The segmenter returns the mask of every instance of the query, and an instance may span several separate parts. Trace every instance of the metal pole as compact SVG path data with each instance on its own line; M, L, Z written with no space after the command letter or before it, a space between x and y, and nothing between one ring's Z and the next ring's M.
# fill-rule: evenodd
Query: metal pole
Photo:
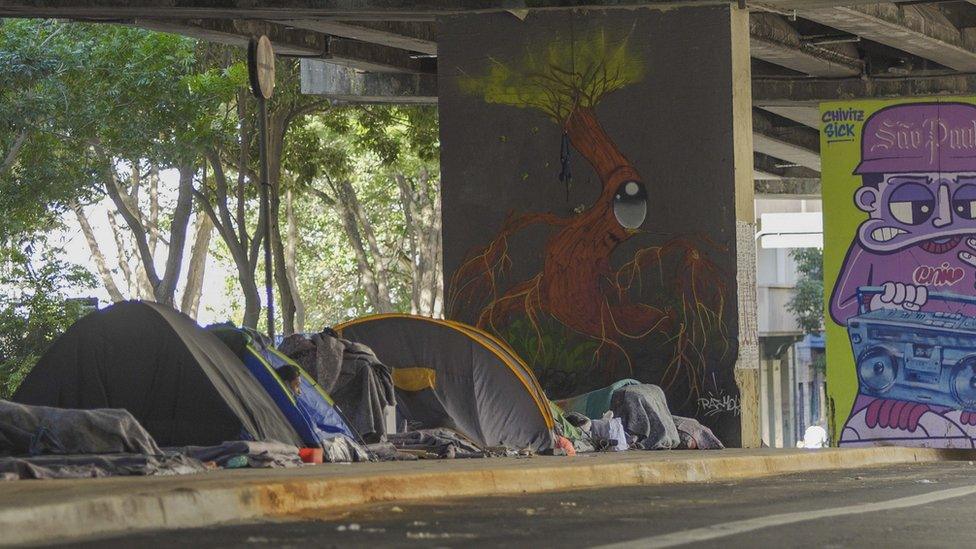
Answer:
M267 322L267 332L273 343L275 335L273 285L273 262L271 243L272 228L271 224L270 185L268 158L268 124L267 101L264 97L258 96L259 117L259 145L261 164L261 203L264 209L264 252Z

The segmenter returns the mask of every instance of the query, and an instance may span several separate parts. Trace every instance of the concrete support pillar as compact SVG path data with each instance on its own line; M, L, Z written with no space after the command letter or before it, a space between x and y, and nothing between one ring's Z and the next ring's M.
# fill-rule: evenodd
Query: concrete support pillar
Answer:
M740 395L741 408L741 446L747 448L760 447L762 433L760 407L760 356L757 311L757 257L756 253L753 166L752 96L749 18L749 11L732 8L730 20L731 27L732 91L735 190L737 287L738 319L738 357L735 366L735 376Z
M440 117L444 276L448 318L481 326L508 340L536 372L550 397L559 399L596 389L626 376L663 387L673 413L698 418L729 446L753 448L761 445L759 344L758 340L749 13L728 6L552 9L446 16L438 22L438 103Z
M760 391L761 441L771 448L773 446L771 417L772 413L771 404L771 386L770 361L766 359L761 359L760 364L759 383Z
M791 345L784 353L780 359L782 378L781 377L783 402L782 401L783 424L783 447L794 447L797 439L797 410L795 373L793 355L793 349Z

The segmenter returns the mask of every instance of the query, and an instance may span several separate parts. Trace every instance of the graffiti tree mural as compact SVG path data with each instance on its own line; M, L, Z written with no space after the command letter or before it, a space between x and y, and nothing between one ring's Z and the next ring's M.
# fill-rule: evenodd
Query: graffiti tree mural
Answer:
M639 232L645 221L648 194L642 177L602 127L595 109L605 96L644 77L644 61L628 50L629 36L611 46L604 30L573 40L570 48L551 46L527 54L520 64L507 65L494 60L487 75L462 79L461 88L468 93L480 93L489 102L539 110L562 129L572 147L588 161L602 185L598 199L572 218L540 212L512 213L491 243L475 252L453 275L451 307L469 306L471 301L489 298L476 323L497 333L516 317L526 317L537 331L540 316L549 315L563 326L599 343L592 358L597 364L614 360L614 352L633 369L622 341L660 333L673 340L673 357L661 381L667 387L683 374L697 392L702 367L700 347L707 344L707 338L720 327L725 287L715 265L688 239L674 239L663 244L638 250L630 261L615 269L610 258L619 245ZM524 228L538 224L553 230L544 248L542 272L503 290L496 286L509 261L507 243ZM640 279L642 271L653 269L661 276L670 261L682 276L668 276L667 288L677 297L677 304L664 301L646 302L633 298L631 290ZM540 346L534 354L547 351Z
M448 315L501 335L529 362L552 397L564 397L601 386L623 377L635 377L673 390L675 405L694 407L700 397L735 396L726 376L715 373L734 357L728 311L731 244L724 233L717 236L708 224L675 226L664 210L681 206L668 204L673 166L649 166L647 150L619 146L620 137L630 144L632 136L609 130L607 121L620 128L620 98L654 85L653 60L648 57L645 27L634 17L592 17L581 15L544 19L532 16L515 27L523 40L502 55L489 54L458 69L458 76L450 82L465 105L491 105L499 133L475 139L501 157L512 131L524 142L511 163L510 180L486 178L486 184L507 189L493 197L487 207L504 211L504 217L466 237L470 243L453 264L448 257ZM451 194L446 188L445 212L450 220ZM474 190L475 181L464 178L464 189ZM681 181L686 190L700 181ZM522 194L546 200L519 200ZM649 105L631 104L632 109L649 109ZM550 153L532 155L536 147ZM444 181L452 168L448 158ZM661 17L657 11L642 19Z

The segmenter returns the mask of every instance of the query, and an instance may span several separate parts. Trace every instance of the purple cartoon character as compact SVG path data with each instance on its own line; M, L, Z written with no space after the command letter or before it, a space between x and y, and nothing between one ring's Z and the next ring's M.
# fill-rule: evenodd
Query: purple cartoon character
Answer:
M976 316L976 304L935 298L944 295L976 296L976 106L957 103L925 103L894 106L878 111L865 122L862 138L862 161L854 172L863 179L853 198L857 207L868 214L849 249L830 300L830 316L841 326L860 314L888 310L898 311L898 317L920 322L923 317L963 319ZM840 438L841 445L893 444L919 446L973 448L976 437L976 407L948 406L936 399L885 397L866 389L863 372L859 371L860 390ZM939 363L943 357L940 346L917 346L929 355L920 360L936 361L931 384L939 384ZM893 376L891 366L878 359L874 376ZM971 384L976 392L976 377L965 377ZM858 291L873 286L874 292ZM976 357L976 344L970 352Z

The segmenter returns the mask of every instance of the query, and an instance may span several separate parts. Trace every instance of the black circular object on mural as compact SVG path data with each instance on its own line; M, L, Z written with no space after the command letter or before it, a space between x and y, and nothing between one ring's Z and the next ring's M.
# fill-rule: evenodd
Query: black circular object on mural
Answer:
M646 190L642 182L633 180L628 180L619 185L615 194L613 204L613 212L618 222L627 229L636 229L640 227L646 218L647 208L647 195Z

